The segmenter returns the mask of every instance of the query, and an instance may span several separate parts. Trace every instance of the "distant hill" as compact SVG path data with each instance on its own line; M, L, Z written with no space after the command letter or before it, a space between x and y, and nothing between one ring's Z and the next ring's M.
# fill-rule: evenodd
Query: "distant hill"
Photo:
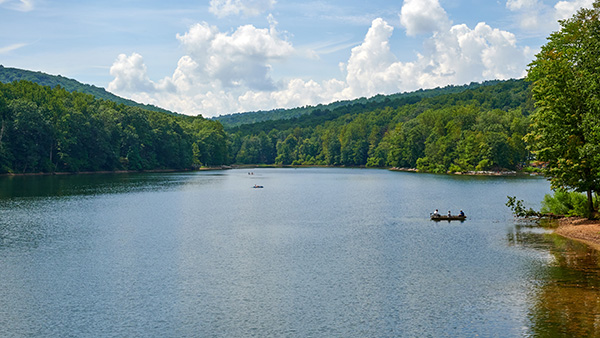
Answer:
M525 80L490 81L460 86L450 86L428 90L419 90L414 92L388 95L378 95L368 99L362 98L313 107L308 107L276 110L268 112L271 118L259 122L241 123L233 126L217 118L230 133L238 132L256 134L262 131L267 133L272 130L284 130L297 127L315 127L348 115L359 115L369 113L379 109L395 109L414 105L420 102L420 108L415 111L428 107L432 108L441 106L474 104L488 110L495 109L508 110L520 107L526 115L533 111L533 102L529 99L528 84ZM239 116L249 118L261 112L240 113Z
M11 83L15 81L26 80L44 86L49 86L53 88L58 85L70 92L75 91L95 96L97 98L111 101L129 106L142 108L148 110L172 114L178 114L168 110L152 105L143 104L127 99L120 97L109 92L102 88L82 83L75 80L64 77L60 75L52 75L41 72L32 71L15 68L11 68L0 65L0 82L5 83Z
M406 102L405 99L421 99L434 97L442 95L460 93L467 90L487 86L492 86L502 82L497 80L480 83L472 83L467 85L439 87L434 89L420 89L416 91L400 93L388 95L378 95L368 98L364 97L352 100L339 101L328 104L321 104L314 106L309 106L287 109L276 109L268 111L261 111L238 113L214 117L213 119L221 122L225 128L229 129L249 124L270 121L294 119L304 115L308 115L317 112L321 114L328 111L333 111L339 108L360 105L369 105L393 102L398 101Z
M356 100L325 106L321 109L309 107L273 112L275 119L228 128L229 155L233 164L249 164L345 166L388 167L416 169L433 173L515 170L525 165L531 158L523 137L529 132L530 116L535 110L534 102L531 96L530 83L522 79L490 82L465 86L457 86ZM280 118L286 114L310 111L314 111L292 118Z

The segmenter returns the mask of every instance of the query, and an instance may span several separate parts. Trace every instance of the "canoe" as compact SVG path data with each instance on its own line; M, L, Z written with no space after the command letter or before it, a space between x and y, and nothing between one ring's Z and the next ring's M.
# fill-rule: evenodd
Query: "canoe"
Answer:
M466 216L454 215L449 216L447 215L435 215L431 214L430 219L436 221L441 221L443 220L452 221L454 220L463 221L467 218Z

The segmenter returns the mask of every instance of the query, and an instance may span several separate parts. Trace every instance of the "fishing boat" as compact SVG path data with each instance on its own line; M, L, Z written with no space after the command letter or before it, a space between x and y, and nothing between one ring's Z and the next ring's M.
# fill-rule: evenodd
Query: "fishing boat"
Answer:
M430 217L431 220L436 221L443 221L441 220L452 221L456 220L459 221L463 221L467 218L466 215L449 215L431 214Z
M253 188L263 188L263 186L261 185L254 185Z

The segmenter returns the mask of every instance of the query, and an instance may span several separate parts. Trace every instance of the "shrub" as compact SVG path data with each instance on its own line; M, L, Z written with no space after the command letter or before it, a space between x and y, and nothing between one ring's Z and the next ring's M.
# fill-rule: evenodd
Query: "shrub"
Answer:
M560 189L555 191L553 195L549 194L546 194L542 203L541 213L550 213L567 216L573 216L588 217L587 212L587 199L585 195L581 193ZM596 198L594 204L598 205L598 198Z

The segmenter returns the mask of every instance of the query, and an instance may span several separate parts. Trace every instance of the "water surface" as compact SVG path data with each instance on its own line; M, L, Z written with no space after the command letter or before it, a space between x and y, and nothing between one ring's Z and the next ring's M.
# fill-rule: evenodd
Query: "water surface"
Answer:
M598 312L598 253L540 230L517 226L505 204L507 195L517 196L537 208L550 185L541 178L468 177L392 172L382 170L312 169L263 169L184 173L24 177L0 177L0 336L105 336L186 337L297 336L332 337L557 336L578 333L598 334L593 324ZM455 213L462 208L470 218L464 222L431 222L428 214L436 208ZM264 189L252 189L256 183Z

